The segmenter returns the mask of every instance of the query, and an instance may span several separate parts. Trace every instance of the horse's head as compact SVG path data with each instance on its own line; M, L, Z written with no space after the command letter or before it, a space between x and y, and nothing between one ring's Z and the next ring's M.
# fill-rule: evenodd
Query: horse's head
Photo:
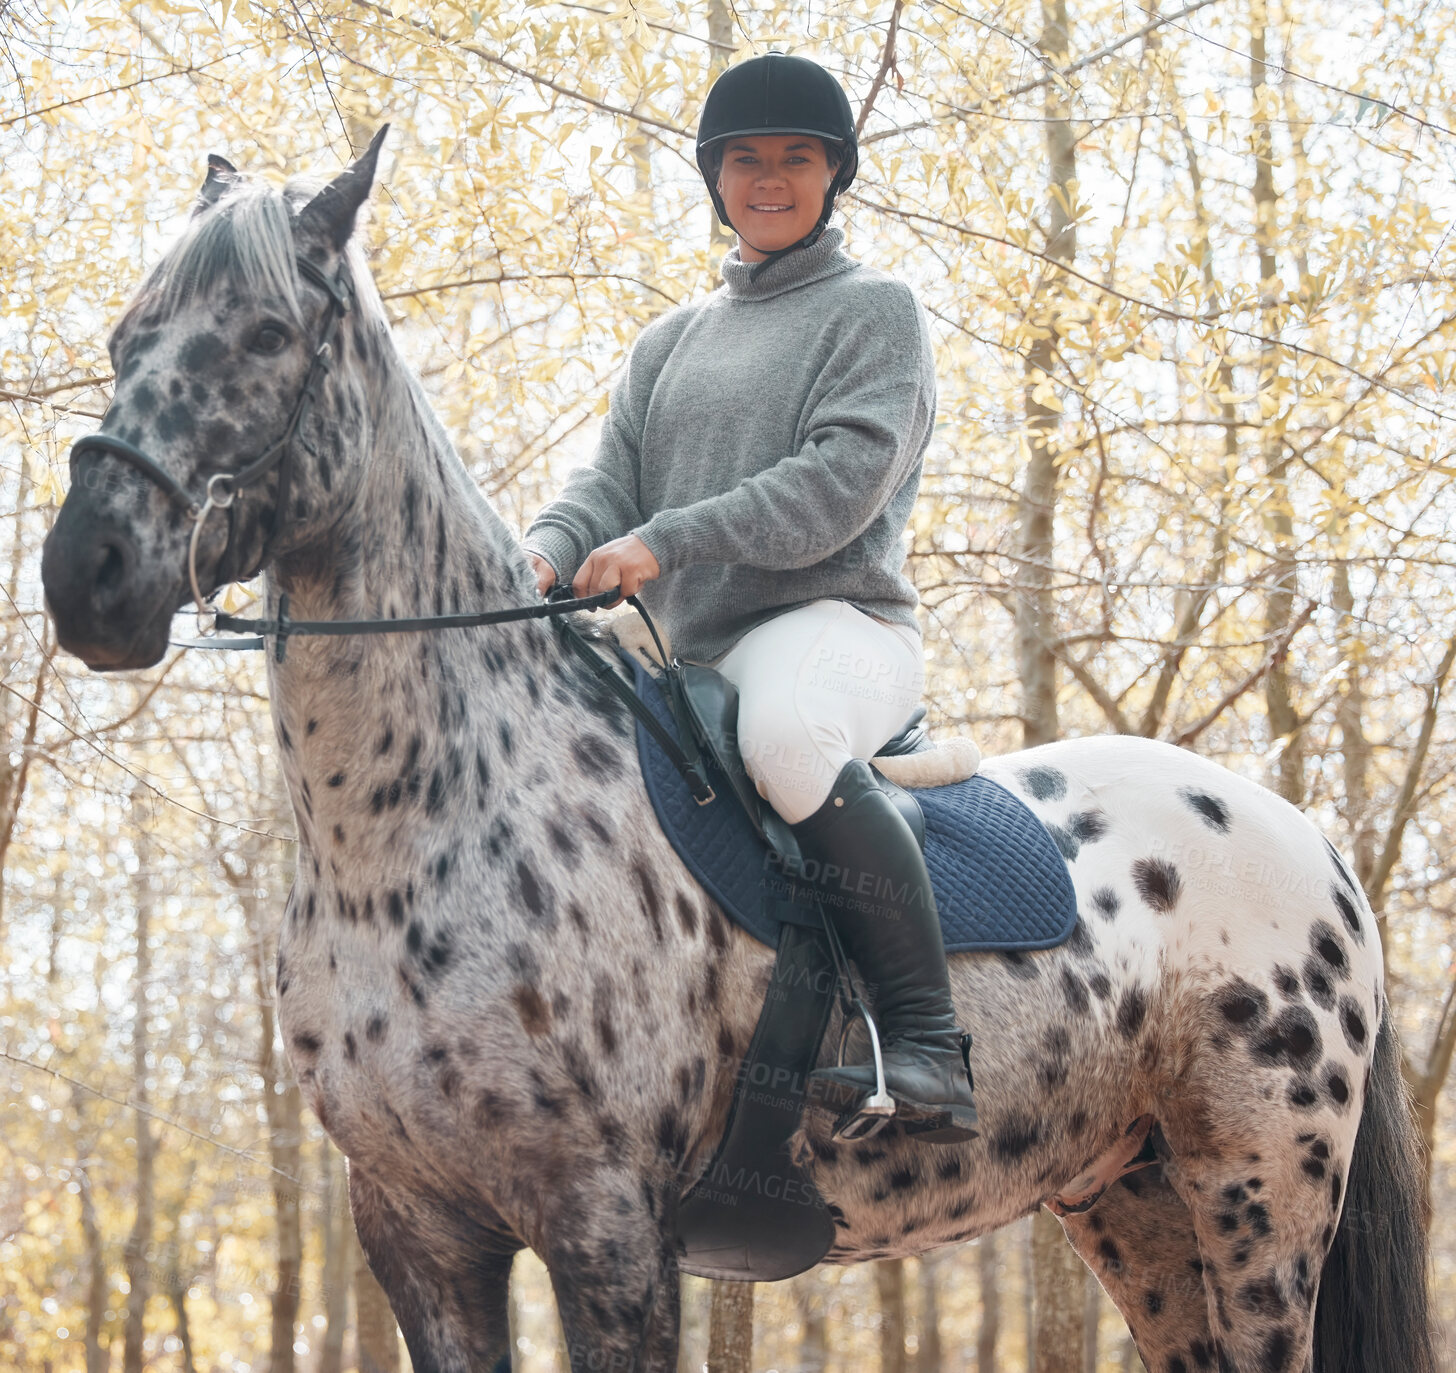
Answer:
M369 195L384 128L361 158L322 190L292 182L280 190L242 176L222 158L213 156L189 228L147 277L108 341L115 372L114 394L99 431L72 449L70 491L45 545L41 574L61 645L98 670L149 666L163 657L172 615L194 595L193 572L203 597L218 585L255 576L267 562L305 547L334 521L356 491L368 445L367 365L381 356L384 316L362 258L350 243L358 210Z

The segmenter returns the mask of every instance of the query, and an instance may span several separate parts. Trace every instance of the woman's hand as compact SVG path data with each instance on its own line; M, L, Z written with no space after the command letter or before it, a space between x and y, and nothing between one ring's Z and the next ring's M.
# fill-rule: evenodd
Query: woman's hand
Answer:
M636 595L643 584L656 578L661 572L656 558L635 533L609 542L592 551L577 572L572 584L573 593L579 597L591 596L618 586L623 597Z
M556 579L556 573L554 568L546 559L535 553L527 550L530 563L537 576L538 594L544 597L554 584Z

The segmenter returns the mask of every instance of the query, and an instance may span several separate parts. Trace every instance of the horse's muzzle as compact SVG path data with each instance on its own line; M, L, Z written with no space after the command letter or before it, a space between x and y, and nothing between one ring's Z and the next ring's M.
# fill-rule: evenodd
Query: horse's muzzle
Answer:
M162 596L154 578L140 573L137 547L127 531L68 499L45 541L42 560L42 583L61 646L97 671L147 667L159 661L165 651L173 606Z

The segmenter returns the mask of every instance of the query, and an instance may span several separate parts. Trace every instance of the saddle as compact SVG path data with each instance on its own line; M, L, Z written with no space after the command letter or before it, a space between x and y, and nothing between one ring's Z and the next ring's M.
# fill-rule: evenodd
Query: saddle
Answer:
M644 731L639 731L639 760L659 824L695 876L732 920L777 951L769 988L754 1036L740 1069L727 1125L709 1166L678 1205L679 1262L684 1271L720 1279L777 1280L815 1265L833 1243L834 1223L790 1143L805 1122L807 1085L838 1003L840 1062L849 1028L863 1018L875 1053L873 1024L809 884L797 880L799 854L792 830L758 793L737 750L737 691L720 673L696 664L678 664L659 677L637 661L634 670L636 692L662 722L680 730L706 790L691 789ZM880 765L928 760L935 752L919 708L870 763L872 775L908 822L927 857L948 950L1041 949L1064 941L1076 921L1076 904L1067 867L1045 827L1011 791L980 775L912 792L886 777ZM860 1140L884 1129L909 1132L917 1127L894 1118L887 1093L880 1109L870 1100L832 1123L834 1137Z
M660 643L652 666L617 643L592 646L561 618L553 622L607 688L620 696L636 717L639 764L658 824L690 871L730 919L777 952L770 983L752 1041L739 1070L725 1130L709 1163L679 1202L676 1219L680 1269L715 1279L774 1282L815 1266L834 1243L831 1213L790 1143L806 1122L808 1075L816 1066L837 1005L840 1010L840 1062L849 1029L862 1017L877 1060L874 1026L805 872L792 829L759 794L742 761L737 740L738 693L732 683L709 667L671 659ZM926 856L948 951L1038 949L1064 942L1076 922L1075 897L1066 865L1045 826L1011 791L974 772L975 752L938 759L920 706L869 764L876 782L903 815ZM850 1139L914 1127L893 1119L894 1103L883 1090L833 1124L833 1134ZM881 763L928 782L913 792L886 776ZM629 598L654 636L655 630L635 598Z

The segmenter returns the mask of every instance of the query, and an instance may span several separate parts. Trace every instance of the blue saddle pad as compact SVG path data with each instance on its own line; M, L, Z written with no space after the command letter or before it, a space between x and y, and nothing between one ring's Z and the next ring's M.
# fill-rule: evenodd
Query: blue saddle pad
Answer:
M912 791L926 819L925 854L948 952L1031 950L1056 946L1069 937L1077 919L1076 898L1066 864L1046 828L1018 797L994 781L976 775L962 782ZM731 919L771 948L778 943L779 923L764 905L765 886L774 876L768 848L726 784L718 787L716 800L699 807L676 769L639 720L637 738L641 770L660 826L691 872ZM631 659L636 691L670 733L675 727L670 708L659 682L637 660Z

